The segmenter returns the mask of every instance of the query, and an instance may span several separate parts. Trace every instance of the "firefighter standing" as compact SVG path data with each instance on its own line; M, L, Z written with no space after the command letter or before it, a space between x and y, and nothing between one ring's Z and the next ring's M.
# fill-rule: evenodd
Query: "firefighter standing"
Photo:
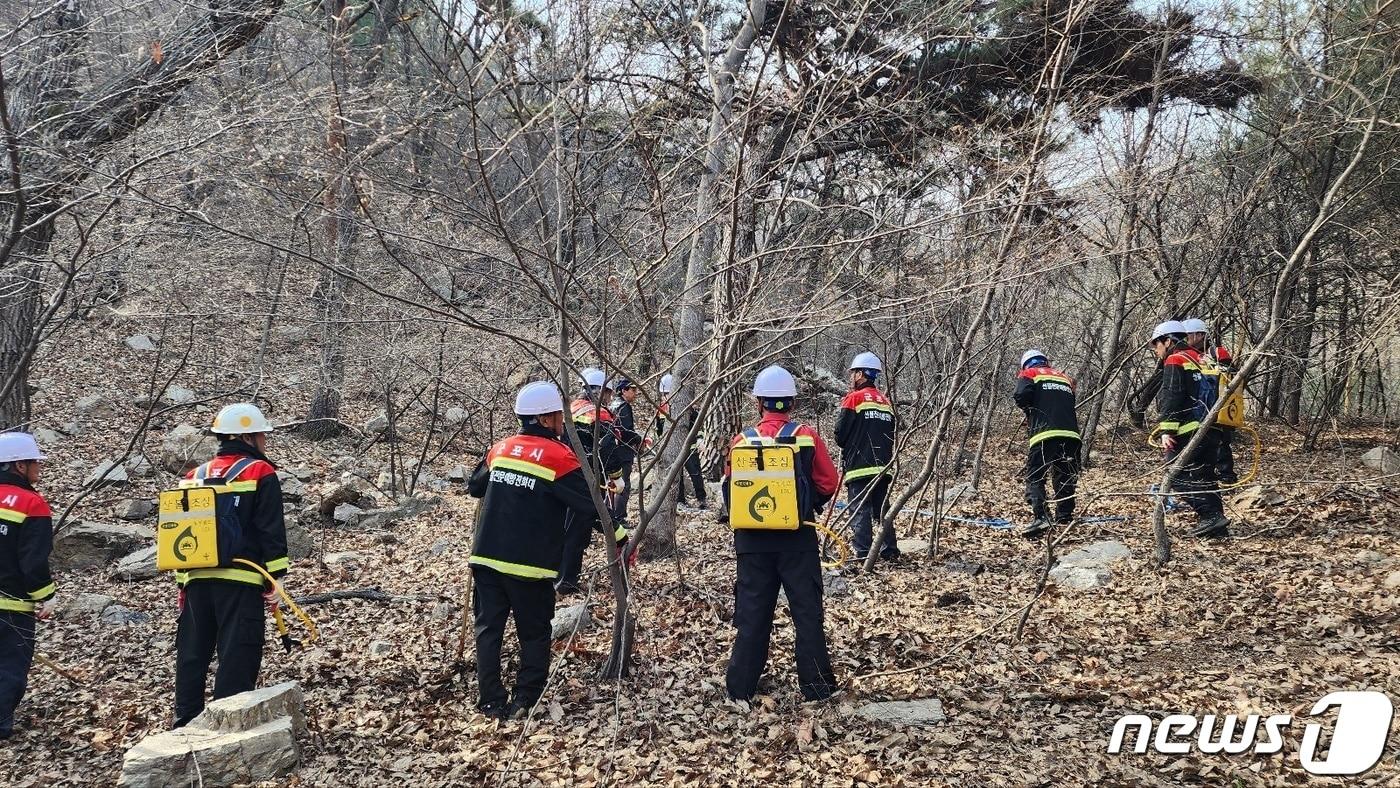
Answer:
M612 496L622 491L622 455L619 449L619 439L613 415L604 405L609 393L604 372L596 368L588 368L581 375L582 389L579 397L570 404L570 415L585 453L579 460L590 464L595 475ZM562 563L556 587L560 594L573 594L580 590L579 581L584 555L595 529L601 531L601 522L595 509L583 514L570 510L568 514ZM616 523L613 536L621 546L627 538L627 528L621 523Z
M1216 378L1203 371L1205 365L1199 353L1185 342L1185 327L1179 321L1168 321L1157 326L1150 341L1151 350L1163 363L1162 385L1157 400L1160 421L1158 427L1168 462L1175 461L1200 427L1200 421L1213 405L1218 393ZM1191 535L1203 538L1229 538L1228 521L1223 512L1215 461L1219 448L1219 431L1212 427L1203 435L1197 447L1185 461L1173 485L1197 515L1198 523Z
M621 464L621 488L612 499L611 515L619 524L627 521L627 509L631 488L631 475L637 455L650 446L651 441L637 432L633 404L639 393L637 386L624 376L614 382L613 389L619 399L612 410L616 433L619 439L617 450Z
M1232 368L1232 358L1226 347L1212 344L1208 325L1202 319L1193 318L1182 321L1186 334L1186 341L1205 359L1221 371L1230 372ZM1232 446L1235 431L1234 427L1218 426L1219 434L1219 446L1215 463L1217 477L1222 485L1231 486L1238 484L1238 477L1235 470Z
M52 542L51 514L47 502L34 488L40 477L40 464L45 458L31 434L18 432L0 433L0 739L8 739L13 732L15 710L26 691L28 674L35 653L36 619L45 620L51 616L56 603L55 590L48 563Z
M572 448L560 438L564 429L563 399L557 387L547 381L524 385L516 397L514 410L521 422L520 433L494 444L469 478L469 494L482 499L469 562L473 575L473 603L479 696L478 708L490 717L509 718L523 716L540 699L548 676L555 597L553 582L559 575L567 514L582 522L596 513L584 473ZM501 678L501 649L507 617L514 617L519 647L519 666L514 691L509 699Z
M676 480L676 501L678 505L688 505L684 480L688 476L693 494L696 499L698 508L702 510L707 509L707 494L703 479L699 449L702 435L697 431L685 450L684 475ZM669 398L674 390L674 377L670 374L664 374L659 384L659 392L663 401L659 408L656 431L659 437L671 423ZM674 422L675 426L687 435L694 428L698 413L693 403L686 411L685 419Z
M854 507L851 523L855 556L859 560L865 560L873 542L872 528L879 526L885 511L888 492L892 478L890 471L894 449L894 411L888 400L877 388L876 381L882 370L881 360L872 353L862 352L854 357L849 367L851 391L844 397L835 426L835 440L842 452L842 474L847 490L848 505ZM882 541L880 555L881 559L894 560L900 555L892 528Z
M836 685L827 649L823 616L823 584L816 530L809 524L838 491L839 477L823 442L813 429L789 419L797 393L794 377L780 366L771 366L758 373L753 390L760 409L761 421L733 438L730 451L740 444L762 445L793 444L797 454L795 474L801 525L794 530L751 530L737 527L734 532L737 564L734 617L737 632L727 670L726 687L730 699L749 701L754 695L767 660L779 587L785 591L795 632L795 653L800 691L808 701L830 698ZM726 509L732 496L729 487L731 468L727 463L725 473Z
M1073 520L1077 480L1080 470L1081 441L1075 408L1076 400L1073 381L1068 375L1050 366L1046 353L1032 349L1023 354L1013 400L1026 415L1029 431L1028 455L1024 471L1026 499L1032 510L1034 521L1022 532L1025 538L1038 538L1051 528L1051 517L1046 496L1046 479L1050 479L1055 498L1054 523L1067 524Z
M185 725L204 709L208 666L217 651L218 659L212 698L217 699L255 689L260 668L265 637L265 612L277 604L273 591L259 572L249 568L217 567L175 573L180 590L176 646L175 728ZM230 557L257 563L276 579L289 570L281 488L274 464L266 457L267 435L275 429L255 405L242 403L225 406L216 416L211 429L221 443L214 459L189 472L185 478L219 482L234 499L234 509L241 525L242 543Z

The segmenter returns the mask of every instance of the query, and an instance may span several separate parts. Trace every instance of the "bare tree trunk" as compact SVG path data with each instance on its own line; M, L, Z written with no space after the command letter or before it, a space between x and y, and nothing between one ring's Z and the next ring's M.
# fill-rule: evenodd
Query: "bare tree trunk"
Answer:
M675 418L683 417L695 399L694 373L705 343L705 302L713 289L712 260L719 231L714 215L718 205L718 181L725 164L730 116L736 74L752 47L766 14L767 0L750 0L748 12L713 77L712 87L714 100L704 164L696 194L695 219L697 229L690 251L679 309L679 339L673 373L678 386L670 404ZM675 516L670 507L662 505L647 529L641 555L650 558L670 555L675 549ZM661 467L673 468L688 448L684 441L672 440L664 444ZM719 436L706 436L712 442Z

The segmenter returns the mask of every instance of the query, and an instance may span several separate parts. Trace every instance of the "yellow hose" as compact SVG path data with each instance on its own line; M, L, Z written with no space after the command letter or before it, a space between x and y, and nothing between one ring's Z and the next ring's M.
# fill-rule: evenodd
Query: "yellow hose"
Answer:
M826 553L825 546L835 545L839 553L839 559L831 562L822 561L823 568L836 568L845 564L850 558L849 548L840 536L823 525L815 522L810 523L819 533L819 537L824 534L827 538L826 545L823 545L822 553Z
M233 559L233 562L247 565L263 576L271 585L276 594L283 600L287 606L302 622L309 632L308 643L315 642L319 637L319 633L315 624L299 605L297 605L276 580L261 566L251 561L244 559Z
M1252 436L1254 449L1252 458L1250 472L1231 485L1221 485L1220 489L1231 489L1239 487L1253 480L1257 475L1261 467L1262 447L1262 440L1257 430L1247 426L1237 426L1232 429L1245 432ZM1158 427L1153 429L1147 436L1147 444L1154 447L1153 438L1162 429Z

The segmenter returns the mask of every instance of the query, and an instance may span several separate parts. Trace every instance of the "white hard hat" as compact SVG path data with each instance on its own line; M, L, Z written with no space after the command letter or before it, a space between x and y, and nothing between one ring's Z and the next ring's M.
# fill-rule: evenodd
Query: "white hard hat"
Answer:
M668 373L662 376L659 383L659 391L663 394L671 394L674 390L674 376Z
M874 354L870 352L863 352L856 355L851 362L848 368L849 370L864 369L868 369L877 371L882 371L882 365L880 359Z
M760 371L756 377L752 393L756 396L763 397L782 398L793 397L797 396L796 382L790 372L778 365L772 365Z
M223 407L215 417L211 428L214 433L222 435L236 435L273 432L274 428L258 407L250 403L235 403Z
M1149 341L1154 342L1166 336L1173 334L1183 334L1187 333L1185 326L1180 321L1170 320L1158 324L1154 330Z
M606 376L603 370L595 367L591 367L583 370L580 374L580 380L586 386L603 388L606 383Z
M23 432L6 432L0 434L0 461L5 463L19 461L47 459L42 453L35 439L31 434Z
M517 415L524 416L536 416L563 411L563 399L560 391L554 383L547 381L536 381L526 384L518 393L515 400L514 410Z
M1024 368L1027 362L1037 358L1049 360L1045 353L1037 349L1031 349L1022 354L1021 361L1021 366Z
M1209 328L1205 321L1198 318L1190 318L1181 322L1185 333L1209 333Z

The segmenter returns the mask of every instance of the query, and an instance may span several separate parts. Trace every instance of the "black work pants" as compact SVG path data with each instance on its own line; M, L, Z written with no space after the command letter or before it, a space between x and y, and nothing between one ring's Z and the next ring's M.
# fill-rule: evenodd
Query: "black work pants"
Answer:
M847 495L848 505L854 508L851 520L854 552L858 558L864 558L871 548L873 537L872 529L879 526L884 514L891 477L884 474L856 480L847 484ZM895 534L893 529L882 541L880 552L883 558L893 558L899 555Z
M581 516L570 509L566 514L563 551L559 577L556 586L561 593L572 593L579 590L579 581L585 552L590 543L595 523L599 522L596 516Z
M609 510L614 520L620 523L627 521L628 506L631 489L631 475L633 468L633 464L629 462L622 467L622 474L620 478L624 488L613 496Z
M1235 469L1232 445L1236 430L1231 427L1217 428L1219 435L1219 446L1216 457L1216 477L1222 485L1235 485L1239 480Z
M547 580L517 578L487 567L473 565L473 606L479 697L478 707L484 709L506 705L508 698L501 677L501 653L507 617L514 618L519 647L519 663L514 690L509 702L528 709L538 702L545 688L549 671L555 596L553 585Z
M213 580L193 580L186 585L184 604L178 619L176 639L175 728L187 724L204 709L207 678L210 662L217 652L218 664L215 673L212 700L255 689L260 669L265 638L265 608L261 587L242 583Z
M726 687L730 698L749 700L754 696L767 660L779 587L785 591L795 632L795 655L800 690L806 701L828 698L835 690L835 679L828 653L824 630L822 577L818 552L792 552L742 553L737 556L734 621L737 632L727 670Z
M1067 523L1073 520L1077 482L1080 471L1081 440L1070 438L1047 438L1030 446L1024 471L1026 500L1036 519L1050 519L1049 510L1046 494L1046 482L1048 477L1055 497L1055 522Z
M35 618L33 614L15 611L0 611L0 738L9 736L13 728L15 710L26 692L28 675L35 651Z
M692 492L698 503L702 506L706 505L707 496L704 484L699 453L692 447L688 452L684 467L684 474L678 477L676 482L678 502L684 503L688 501L685 489L685 477L689 476Z
M1201 441L1184 464L1172 485L1172 490L1187 503L1201 520L1221 514L1223 509L1219 491L1219 480L1216 463L1220 449L1219 444L1220 438L1218 430L1212 428L1203 436ZM1175 462L1193 436L1189 433L1177 436L1175 447L1166 453L1168 462Z

